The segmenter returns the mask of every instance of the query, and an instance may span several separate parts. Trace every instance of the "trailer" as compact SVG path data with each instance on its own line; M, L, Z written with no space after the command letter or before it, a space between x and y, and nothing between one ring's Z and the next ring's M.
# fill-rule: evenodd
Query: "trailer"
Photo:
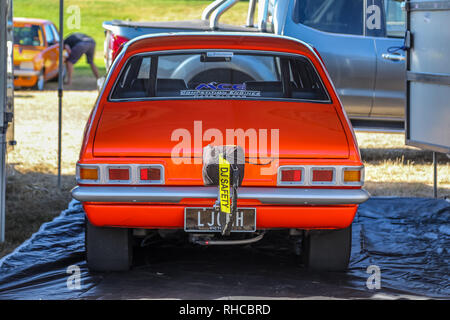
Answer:
M0 5L0 75L1 78L0 83L0 129L1 154L0 157L0 243L4 242L5 238L5 199L6 177L6 154L7 150L13 148L15 142L13 137L14 133L13 118L14 92L13 79L14 81L13 70L13 22L12 24L13 11L12 0L1 0Z
M437 172L436 153L450 153L450 61L447 56L450 49L450 1L446 0L434 1L429 0L425 1L407 1L404 6L407 13L407 29L404 46L407 51L406 74L406 144L434 152L434 196L437 197Z

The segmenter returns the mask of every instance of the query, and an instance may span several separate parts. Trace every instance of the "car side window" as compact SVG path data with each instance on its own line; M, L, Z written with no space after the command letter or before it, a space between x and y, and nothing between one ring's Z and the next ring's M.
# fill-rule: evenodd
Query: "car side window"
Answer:
M53 33L49 24L47 24L44 26L45 32L45 38L46 36L47 45L50 46L55 44L55 39Z
M53 32L53 34L55 42L59 42L59 40L60 40L58 31L54 25L52 24L50 25Z
M403 0L384 0L384 5L386 24L386 37L394 37L403 38L406 30L405 22L406 14L402 7Z
M295 19L297 22L309 27L322 31L336 33L358 35L363 35L364 21L364 0L298 0L296 6Z
M137 56L130 59L130 60L125 67L117 84L116 85L113 96L115 98L141 98L150 96L151 85L150 80L150 70L152 58L150 57L143 57Z

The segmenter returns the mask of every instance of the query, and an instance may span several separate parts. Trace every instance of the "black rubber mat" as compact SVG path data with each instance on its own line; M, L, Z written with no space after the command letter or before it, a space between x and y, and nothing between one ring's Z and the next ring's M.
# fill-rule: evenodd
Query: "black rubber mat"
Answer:
M52 221L43 225L41 229L12 253L0 260L0 299L151 299L170 298L193 299L248 298L414 298L422 297L450 298L450 203L445 200L414 198L373 198L360 206L353 224L353 237L350 269L345 273L311 273L302 267L295 252L294 241L284 232L267 233L263 240L252 245L243 246L199 247L177 239L167 241L157 237L142 248L136 248L134 266L131 271L119 273L92 273L88 271L84 257L84 215L80 203L72 201L67 209ZM369 289L367 285L368 279L376 269L380 270L380 289L375 288Z

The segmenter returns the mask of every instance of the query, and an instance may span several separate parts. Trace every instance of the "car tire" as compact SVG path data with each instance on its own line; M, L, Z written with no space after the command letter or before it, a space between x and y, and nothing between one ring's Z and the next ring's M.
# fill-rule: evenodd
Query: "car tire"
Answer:
M310 270L325 271L345 271L347 268L349 263L351 250L352 230L351 225L345 229L331 230L313 230L308 232L303 239L303 248L302 253L304 265Z
M35 85L35 89L39 91L43 91L45 86L45 83L44 70L41 70L38 76L38 78Z
M87 264L88 268L92 271L106 272L107 271L126 271L130 269L132 260L132 240L131 229L123 228L97 227L91 224L87 218L85 220L85 248Z
M50 81L54 82L58 82L59 80L59 70L58 68L58 72L55 77L53 77ZM64 83L66 76L66 72L67 74L65 63L63 66L63 81Z

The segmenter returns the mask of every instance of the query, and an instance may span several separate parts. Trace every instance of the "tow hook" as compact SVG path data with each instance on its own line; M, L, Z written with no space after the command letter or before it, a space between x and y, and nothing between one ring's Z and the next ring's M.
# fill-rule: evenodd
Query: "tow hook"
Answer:
M218 187L218 197L214 205L214 210L219 213L221 217L225 217L225 221L220 222L222 227L221 232L222 236L229 236L231 232L234 219L236 215L238 194L238 187L241 186L245 168L245 156L242 147L236 146L215 146L207 145L203 151L203 169L202 167L203 180L205 185L213 185Z

